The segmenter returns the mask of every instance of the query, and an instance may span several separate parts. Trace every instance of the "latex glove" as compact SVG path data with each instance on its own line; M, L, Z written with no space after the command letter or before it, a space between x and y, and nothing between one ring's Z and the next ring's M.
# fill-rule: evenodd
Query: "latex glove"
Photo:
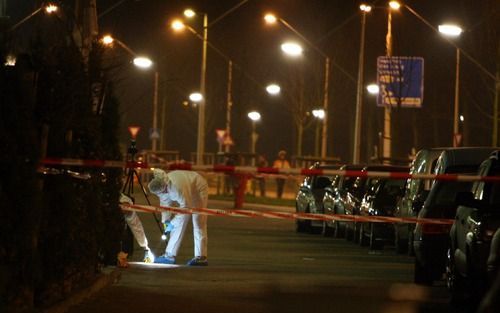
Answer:
M172 231L173 230L173 226L170 220L165 220L164 222L163 220L164 233L168 233Z

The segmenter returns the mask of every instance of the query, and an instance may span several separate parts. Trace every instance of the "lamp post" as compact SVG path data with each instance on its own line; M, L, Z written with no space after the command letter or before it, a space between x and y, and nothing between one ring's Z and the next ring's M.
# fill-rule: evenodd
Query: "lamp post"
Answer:
M202 51L201 69L200 78L200 92L203 96L199 104L197 144L196 165L203 165L203 158L205 147L205 116L206 94L206 71L207 53L208 31L208 17L206 13L203 13L203 33L202 42L203 40ZM196 16L196 12L190 9L185 9L184 14L187 18L191 18ZM175 24L171 25L175 28Z
M454 104L453 125L453 147L457 147L461 145L461 139L459 127L459 93L460 71L460 50L457 45L456 50L455 78ZM446 36L453 37L458 37L462 33L462 29L458 25L444 24L438 27L439 32Z
M249 118L252 122L251 144L251 148L250 151L252 155L255 155L256 149L256 143L258 138L258 134L256 132L256 122L260 120L262 118L261 117L260 113L256 111L253 111L248 113ZM252 166L255 166L255 158L252 158Z
M59 7L54 4L50 3L40 7L24 18L9 28L8 31L13 31L30 19L39 13L43 11L44 11L48 14L52 14L57 12L59 8Z
M325 115L325 113L324 109L316 109L312 111L313 116L318 119L318 123L316 123L315 138L315 156L319 156L319 143L320 121L324 119Z
M330 60L330 58L320 49L299 32L287 22L283 19L272 14L266 14L264 18L267 24L273 24L278 21L290 30L314 49L325 59L324 73L323 96L323 110L325 111L325 115L323 119L322 137L321 152L321 158L326 158L327 154L327 150L328 122L328 111L329 95L328 91L329 87Z
M105 35L100 40L103 45L108 46L112 46L115 42L128 53L134 57L133 64L137 67L141 69L147 69L152 68L153 64L152 60L147 57L140 56L128 46L126 44L110 35ZM159 137L158 130L158 109L159 77L159 73L156 69L154 73L153 94L153 104L152 129L153 133L151 134L152 146L152 151L157 151L157 146Z
M366 14L370 12L372 8L371 6L364 4L360 5L360 10L362 11L361 18L361 24L360 45L358 65L357 95L356 102L355 125L354 133L353 156L353 164L358 164L360 161L361 139L362 110L363 104L363 86L364 64L364 57L365 35L366 18Z
M390 104L384 107L384 123L382 137L382 141L383 149L382 151L383 163L389 163L392 155L392 146L391 125L391 121L392 109ZM399 10L400 6L399 2L395 1L389 1L387 28L386 39L386 56L390 58L393 55L392 50L392 10Z

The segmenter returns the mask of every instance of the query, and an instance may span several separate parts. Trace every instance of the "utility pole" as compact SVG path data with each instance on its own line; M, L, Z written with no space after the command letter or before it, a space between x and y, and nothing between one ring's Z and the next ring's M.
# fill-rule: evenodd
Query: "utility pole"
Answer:
M97 10L96 5L96 0L76 0L75 10L75 14L77 18L79 24L82 28L82 39L81 46L82 56L85 64L88 64L88 60L94 39L98 36Z

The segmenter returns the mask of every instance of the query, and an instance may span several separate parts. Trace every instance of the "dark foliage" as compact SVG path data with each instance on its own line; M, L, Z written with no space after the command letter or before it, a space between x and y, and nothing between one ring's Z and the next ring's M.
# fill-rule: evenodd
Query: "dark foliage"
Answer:
M120 240L124 223L118 200L122 177L122 169L76 168L56 167L45 173L39 169L40 159L44 157L121 160L118 142L119 114L117 101L101 70L100 51L95 48L85 64L79 49L68 36L65 29L58 29L55 24L50 37L44 37L45 32L41 30L33 35L32 46L22 55L18 55L16 66L0 66L0 144L2 148L0 155L0 218L2 222L0 229L0 311L22 311L45 307L63 299L76 290L93 282L98 276L102 266L116 263L116 256L120 249ZM93 93L92 88L97 85L104 87Z

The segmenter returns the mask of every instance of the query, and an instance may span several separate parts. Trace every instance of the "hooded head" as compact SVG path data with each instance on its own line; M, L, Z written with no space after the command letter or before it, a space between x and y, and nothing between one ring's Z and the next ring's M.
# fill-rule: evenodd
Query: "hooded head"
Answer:
M149 182L148 187L151 192L157 195L165 192L167 188L169 181L168 177L164 171L155 169L154 172L154 178Z

